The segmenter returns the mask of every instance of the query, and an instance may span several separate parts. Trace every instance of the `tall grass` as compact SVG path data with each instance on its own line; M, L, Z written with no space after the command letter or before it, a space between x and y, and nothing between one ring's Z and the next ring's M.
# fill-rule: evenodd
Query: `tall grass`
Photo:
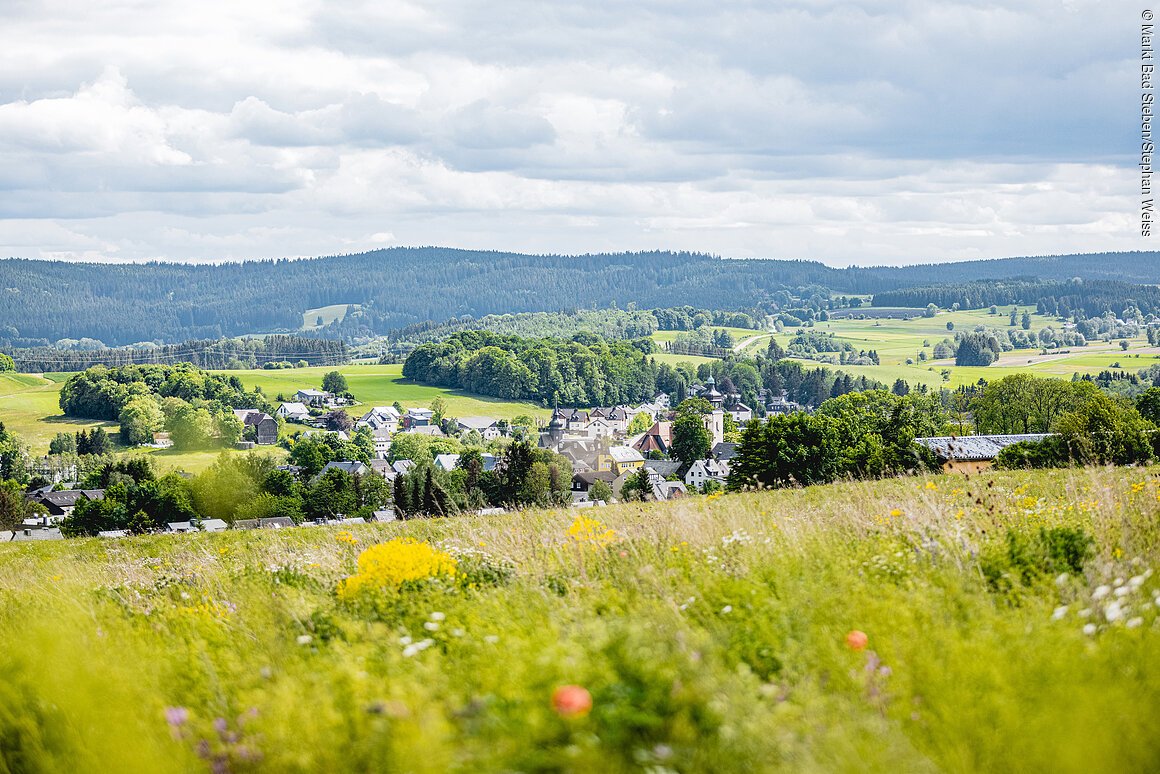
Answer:
M805 771L1147 771L1160 764L1160 668L1156 660L1160 479L1148 470L1108 469L889 480L588 511L603 527L571 529L576 512L552 511L356 527L5 545L0 552L0 771L352 770ZM418 583L353 600L335 594L362 549L401 535L428 542L458 559L457 579ZM551 693L560 685L581 685L593 696L591 713L571 718L553 712ZM865 651L845 645L851 629L869 635Z

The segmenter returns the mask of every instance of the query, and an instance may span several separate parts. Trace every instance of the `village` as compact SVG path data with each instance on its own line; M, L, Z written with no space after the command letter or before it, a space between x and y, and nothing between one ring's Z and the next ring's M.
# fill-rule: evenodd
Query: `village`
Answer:
M575 508L600 507L629 498L660 502L724 490L742 431L756 414L736 393L722 394L712 377L691 387L690 398L700 403L699 415L708 443L705 455L687 462L674 450L674 421L677 409L663 391L647 403L582 409L554 407L548 423L535 426L490 416L446 417L433 408L392 405L364 407L349 393L302 387L270 414L256 409L237 409L233 412L245 430L236 448L246 451L312 438L348 441L357 433L369 434L374 452L370 459L332 459L310 478L314 482L333 469L357 478L380 477L389 484L416 469L416 461L403 454L392 454L396 442L409 436L457 440L466 448L479 448L483 471L495 471L503 447L518 438L565 458L571 466L570 505ZM81 500L103 500L105 489L69 488L68 471L39 469L55 482L28 492L26 498L37 507L37 515L26 519L11 539L17 541L62 539L60 524L71 515ZM915 442L934 454L947 472L975 473L988 467L1003 448L1019 442L1043 440L1045 434L915 438ZM216 532L231 529L268 529L397 520L403 516L386 505L365 518L337 514L337 518L296 521L284 516L227 521L213 518L166 523L163 533ZM765 416L803 412L807 408L763 389L759 394ZM460 466L460 453L433 453L433 468L450 474ZM167 433L157 432L150 447L165 448L171 444ZM107 530L96 533L103 538L127 537L129 530ZM298 477L305 473L299 466L284 463L277 468ZM504 512L504 507L482 507L477 512L484 515Z

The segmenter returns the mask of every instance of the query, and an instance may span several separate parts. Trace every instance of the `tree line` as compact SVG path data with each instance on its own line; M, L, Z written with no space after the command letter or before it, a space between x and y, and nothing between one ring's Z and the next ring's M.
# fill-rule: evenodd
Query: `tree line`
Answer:
M881 294L901 288L1019 276L1064 281L1076 276L1091 280L1124 277L1139 283L1160 283L1154 252L1003 260L927 266L835 269L811 261L731 260L690 252L641 252L576 256L536 255L426 247L400 248L320 258L205 265L159 263L119 265L14 259L0 261L0 348L50 347L60 340L90 338L112 347L154 340L168 343L300 330L305 310L342 303L358 308L316 333L324 337L354 340L419 323L459 316L602 308L634 302L642 308L665 308L687 303L702 309L747 310L773 301L779 291L807 298L818 288L844 294Z
M216 370L235 370L261 368L287 368L344 364L349 360L349 352L345 342L302 336L270 335L261 337L209 340L191 340L179 344L87 349L63 349L59 347L42 347L14 349L11 357L17 370L28 373L81 371L96 365L115 367L130 365L189 363L200 368ZM3 361L6 355L0 355L0 370L4 370Z

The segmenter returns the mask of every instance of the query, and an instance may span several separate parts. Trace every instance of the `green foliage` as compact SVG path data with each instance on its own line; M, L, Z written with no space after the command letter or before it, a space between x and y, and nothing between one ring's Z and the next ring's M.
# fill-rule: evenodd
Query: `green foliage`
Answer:
M227 409L254 407L271 413L272 407L260 392L247 392L238 377L207 373L185 363L175 365L136 365L112 368L97 366L70 377L61 388L59 405L67 416L97 419L117 420L124 406L136 397L153 396L160 398L177 397L189 403L214 402Z
M345 377L340 371L330 371L323 376L322 383L322 390L336 394L342 394L348 392L348 385Z
M611 502L614 495L610 484L601 479L596 479L589 489L589 499L593 501Z
M686 467L697 460L706 458L712 447L712 437L703 422L702 417L699 413L679 412L672 426L672 439L671 452L672 456L685 463Z
M0 352L0 372L9 371L15 371L15 364L11 356Z
M1042 527L1037 530L1007 529L1000 541L992 541L980 555L980 567L989 587L996 592L1009 593L1065 573L1080 575L1094 552L1095 540L1080 527L1056 526Z
M931 468L936 463L913 443L915 438L941 435L948 428L948 417L938 396L913 393L902 396L879 390L849 394L824 401L813 416L800 413L770 417L764 422L750 422L741 436L741 443L731 464L729 487L735 489L797 485L830 481L839 477L872 478Z
M988 366L1000 356L1002 349L1000 342L994 336L984 332L971 332L956 335L955 364L959 366Z

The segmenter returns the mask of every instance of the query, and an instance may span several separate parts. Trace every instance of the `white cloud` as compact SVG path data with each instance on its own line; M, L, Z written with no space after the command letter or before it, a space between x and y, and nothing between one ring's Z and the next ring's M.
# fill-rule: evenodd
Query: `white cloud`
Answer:
M369 0L336 4L320 0L84 3L74 0L9 2L0 34L0 254L203 260L321 254L393 244L432 244L554 252L654 248L697 249L725 255L818 258L834 262L905 261L1062 251L1147 248L1136 234L1132 127L1138 107L1131 13L1114 12L1094 0L924 3L915 0L719 3L697 0L569 3Z

